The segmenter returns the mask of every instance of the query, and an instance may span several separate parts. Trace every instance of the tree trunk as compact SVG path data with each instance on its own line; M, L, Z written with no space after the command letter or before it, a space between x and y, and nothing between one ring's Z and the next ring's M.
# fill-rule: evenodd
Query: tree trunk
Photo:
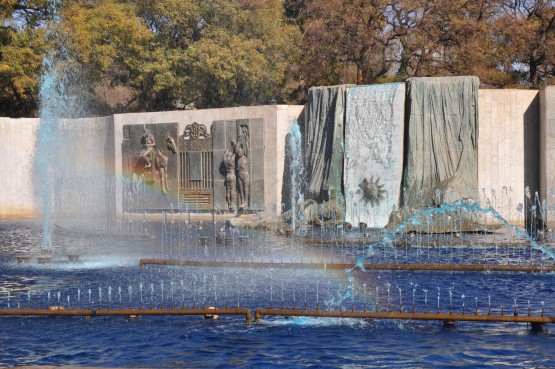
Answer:
M356 84L358 85L362 85L363 83L363 72L361 67L357 62L357 80Z
M538 79L538 65L535 59L532 55L529 60L529 74L530 82L533 87L537 87L539 82Z

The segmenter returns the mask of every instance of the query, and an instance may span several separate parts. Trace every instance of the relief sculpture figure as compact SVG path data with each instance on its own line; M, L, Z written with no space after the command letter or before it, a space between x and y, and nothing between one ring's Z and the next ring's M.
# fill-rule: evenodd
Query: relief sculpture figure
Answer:
M239 197L239 210L247 210L249 206L250 186L249 164L248 159L248 154L246 150L242 147L237 150L237 177Z
M129 171L132 175L132 191L135 195L137 192L137 184L139 177L143 176L144 173L148 173L152 171L152 167L158 173L161 187L162 194L166 195L168 191L167 180L167 170L169 158L162 153L160 149L156 148L156 144L153 134L147 129L145 129L141 142L143 147L141 151L131 156L128 161L128 167ZM167 149L174 154L177 152L177 147L173 138L168 134L165 140Z
M154 135L146 128L143 135L141 139L142 149L139 155L146 162L145 167L149 172L151 169L152 161L155 150L156 145Z
M230 146L226 150L222 161L223 169L225 172L225 180L224 182L226 190L226 200L229 212L235 212L235 192L237 180L236 179L236 145L235 141L231 141Z

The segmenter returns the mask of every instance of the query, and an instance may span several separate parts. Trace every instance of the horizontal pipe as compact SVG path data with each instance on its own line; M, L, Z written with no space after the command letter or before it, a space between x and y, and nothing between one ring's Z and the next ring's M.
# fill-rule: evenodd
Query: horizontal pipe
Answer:
M550 272L555 271L555 265L548 266L532 265L495 265L473 264L459 264L461 265L454 264L450 265L432 264L364 264L365 269L370 270L401 270L424 271L494 271L521 272Z
M505 242L501 243L488 241L489 242L477 242L473 245L466 244L464 240L454 240L450 241L442 240L428 241L406 240L404 241L393 241L387 244L398 247L409 247L413 246L432 247L455 246L488 247L531 247L530 243L525 241L514 242ZM338 239L329 239L307 238L301 241L305 244L326 245L361 245L370 246L376 242L372 240L360 240ZM555 246L555 243L541 243L542 246Z
M140 259L140 266L152 265L171 266L217 267L266 268L301 269L347 270L356 266L352 263L325 263L275 262L215 261L166 259L154 258L152 259ZM398 270L421 271L492 271L515 272L551 272L555 271L555 265L544 266L540 265L496 265L474 264L462 264L458 265L454 264L364 264L365 270Z
M0 316L84 316L88 317L99 316L148 316L187 315L244 315L246 322L252 322L252 311L248 308L188 308L134 309L43 309L23 309L0 309Z
M555 322L555 317L540 316L516 315L466 314L424 313L395 312L346 311L312 310L290 309L277 309L259 308L255 310L255 321L259 321L262 316L292 316L315 317L340 318L386 319L401 320L430 320L453 321L493 322L508 322L523 323L546 324Z
M292 316L338 318L388 319L397 320L436 320L452 322L458 321L483 322L528 323L539 325L555 323L555 316L514 315L470 314L433 313L389 312L355 311L344 311L293 309L278 309L256 308L254 318L256 322L263 316ZM252 322L252 311L248 308L196 308L186 309L176 308L166 309L159 309L64 309L57 309L53 310L47 309L0 309L0 316L82 316L88 317L101 316L152 316L185 315L210 316L217 315L244 315L247 323Z

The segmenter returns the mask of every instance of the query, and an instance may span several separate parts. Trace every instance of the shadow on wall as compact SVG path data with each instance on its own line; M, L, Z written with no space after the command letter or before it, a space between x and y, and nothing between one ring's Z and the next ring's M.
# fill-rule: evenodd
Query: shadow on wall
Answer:
M524 186L529 188L530 194L530 198L525 194L524 202L525 206L525 222L527 228L535 230L538 226L543 227L540 223L541 219L540 214L541 200L539 199L540 183L540 138L539 134L540 130L539 123L540 119L539 114L540 105L539 100L539 92L526 110L523 116L524 140ZM538 199L536 199L536 193L538 193Z

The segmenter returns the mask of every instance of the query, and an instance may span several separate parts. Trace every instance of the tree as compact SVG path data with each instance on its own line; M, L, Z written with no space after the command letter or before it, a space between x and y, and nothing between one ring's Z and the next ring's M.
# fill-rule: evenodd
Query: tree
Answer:
M555 4L541 0L332 0L325 1L285 0L79 0L65 1L33 0L0 0L0 113L14 116L36 114L39 80L44 67L43 55L48 54L47 61L55 60L68 85L89 109L87 113L106 114L123 111L155 111L190 107L209 108L266 103L274 99L280 102L303 102L309 86L348 83L364 84L403 80L415 76L477 75L483 83L497 87L515 86L534 87L555 82Z
M304 22L306 19L306 4L305 0L283 0L283 4L285 9L285 14L287 18L290 22L298 25L302 32Z
M149 62L145 64L140 88L142 105L152 108L172 109L177 106L192 105L201 108L254 104L269 101L272 97L284 102L287 97L286 86L288 69L297 52L295 48L298 29L285 21L283 4L278 0L239 0L211 1L193 0L184 2L179 0L138 0L138 12L156 36Z
M40 30L17 30L11 27L0 27L0 114L16 117L36 114L37 104L38 82L40 74L42 62L43 52L45 48L43 37L43 32Z
M426 54L423 64L416 75L477 75L482 82L496 86L501 86L509 82L510 77L505 74L501 67L506 55L506 45L498 40L497 20L499 13L499 9L495 1L489 0L478 0L474 1L460 0L436 0L430 4L424 13L419 30L422 34L422 38L428 40Z
M512 72L517 75L521 82L536 88L545 83L552 83L555 76L555 7L552 1L532 0L499 0L502 13L498 21L502 30L500 38L510 49L510 60L504 65L508 72Z
M304 65L308 75L310 84L320 84L354 82L358 84L375 82L387 74L390 69L388 55L391 45L386 33L387 20L386 16L387 2L383 0L330 0L325 2L312 2L307 5L307 18L304 24L303 45L304 59ZM356 69L356 77L354 81L344 79L353 65Z
M395 45L392 53L392 57L395 61L396 75L395 79L402 81L406 78L421 74L423 65L430 46L430 42L424 35L422 31L424 27L424 20L430 11L430 6L433 1L419 0L393 0L389 5L387 9L387 24L390 41Z
M95 2L78 1L72 2L63 8L61 15L63 21L56 25L56 37L52 40L58 53L57 58L61 69L67 74L73 74L67 80L71 82L78 95L89 103L90 113L108 113L120 110L127 110L139 93L130 88L141 79L142 66L146 59L147 49L153 35L136 15L135 6L124 1L114 0L99 0ZM125 86L127 91L122 98L112 97L106 100L107 90ZM105 92L105 96L99 95L99 89Z
M20 25L21 28L32 29L40 28L52 15L55 7L47 0L0 0L0 19L13 21L16 24Z
M326 2L311 2L306 5L307 18L304 24L303 51L305 59L304 70L311 84L364 83L376 83L393 80L402 81L409 77L420 76L476 75L485 83L498 87L512 84L512 77L506 66L512 64L507 45L502 36L504 28L499 22L500 14L499 0L392 0L388 1L372 0L331 0ZM356 69L356 79L351 71L353 65Z
M38 83L42 67L42 57L46 47L43 36L45 31L39 27L48 19L49 13L46 0L33 0L29 1L17 0L0 0L0 60L0 114L14 117L35 115L37 108Z

